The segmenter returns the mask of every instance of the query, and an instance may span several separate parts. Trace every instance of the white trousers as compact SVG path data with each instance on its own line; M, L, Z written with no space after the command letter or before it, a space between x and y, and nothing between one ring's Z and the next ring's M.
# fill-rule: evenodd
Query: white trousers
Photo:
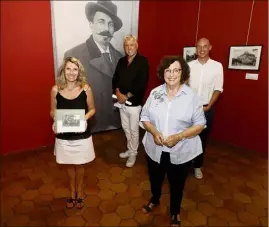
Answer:
M127 140L127 146L128 150L131 155L137 155L137 151L139 144L139 121L141 109L143 107L139 106L129 106L123 105L123 106L120 110L121 121L122 127L125 133Z

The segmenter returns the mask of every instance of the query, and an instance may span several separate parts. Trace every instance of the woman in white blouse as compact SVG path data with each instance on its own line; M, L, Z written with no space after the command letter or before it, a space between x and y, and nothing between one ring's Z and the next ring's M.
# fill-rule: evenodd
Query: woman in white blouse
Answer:
M190 69L186 61L180 56L168 56L163 59L158 68L158 75L165 83L152 90L142 111L140 120L146 131L143 142L147 156L148 169L151 186L151 190L152 196L149 203L144 205L142 209L144 213L148 213L159 204L162 185L166 172L170 186L170 204L171 226L180 226L180 210L184 186L188 173L191 162L195 157L202 153L202 148L201 141L198 135L204 128L206 122L203 110L203 106L198 97L192 90L192 89L185 84L189 78Z

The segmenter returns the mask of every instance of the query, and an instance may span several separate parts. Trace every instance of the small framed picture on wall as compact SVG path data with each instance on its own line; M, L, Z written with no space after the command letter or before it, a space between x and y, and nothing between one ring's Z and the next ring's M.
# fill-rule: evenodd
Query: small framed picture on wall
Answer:
M196 59L197 58L196 51L196 47L192 46L188 46L190 47L184 47L183 50L183 58L188 62L189 62Z
M230 49L229 58L228 69L245 70L259 70L262 50L262 45L253 45L251 46L231 46Z

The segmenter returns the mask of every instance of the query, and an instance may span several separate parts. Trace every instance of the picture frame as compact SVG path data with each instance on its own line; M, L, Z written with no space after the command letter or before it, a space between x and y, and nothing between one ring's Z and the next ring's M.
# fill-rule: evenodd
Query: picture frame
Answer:
M188 62L192 61L193 60L197 59L196 48L195 46L187 46L183 48L183 58Z
M59 133L69 133L74 132L76 133L85 132L86 128L85 110L83 109L56 109L55 119L56 127L56 132Z
M262 45L249 45L245 46L230 46L229 58L228 63L228 69L241 70L253 70L258 71L260 68L260 64L262 52Z

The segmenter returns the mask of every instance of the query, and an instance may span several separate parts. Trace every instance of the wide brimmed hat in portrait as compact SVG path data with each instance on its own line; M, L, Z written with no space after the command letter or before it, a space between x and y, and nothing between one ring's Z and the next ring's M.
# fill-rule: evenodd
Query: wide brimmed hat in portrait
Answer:
M122 26L122 21L117 15L117 6L109 0L100 0L96 2L98 3L90 2L86 3L85 12L88 20L91 21L91 18L93 18L94 14L98 11L105 13L111 17L114 23L114 27L115 31L118 31Z

